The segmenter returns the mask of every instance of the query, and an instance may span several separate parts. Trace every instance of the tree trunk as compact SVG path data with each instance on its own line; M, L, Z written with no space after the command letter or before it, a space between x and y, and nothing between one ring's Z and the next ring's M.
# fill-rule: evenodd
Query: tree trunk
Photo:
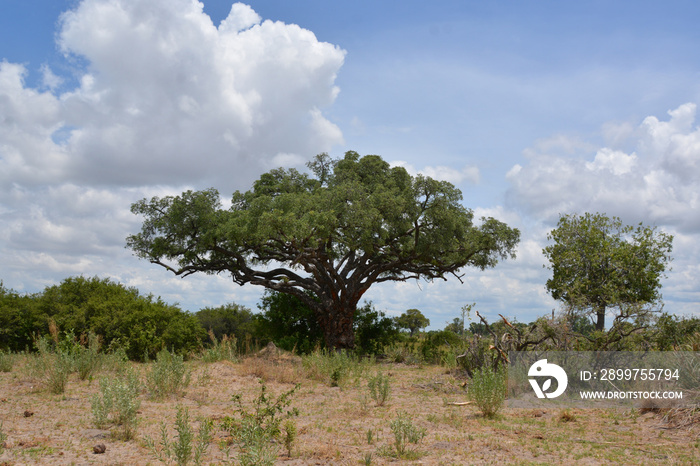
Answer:
M600 331L604 331L605 327L605 318L606 308L605 304L601 304L603 305L599 305L596 309L596 314L597 318L596 322L595 329Z
M321 305L317 312L318 319L324 335L325 342L327 347L336 350L344 349L349 350L354 349L355 343L355 338L353 326L355 307L347 305L343 306L337 303L334 303L329 306L325 306Z

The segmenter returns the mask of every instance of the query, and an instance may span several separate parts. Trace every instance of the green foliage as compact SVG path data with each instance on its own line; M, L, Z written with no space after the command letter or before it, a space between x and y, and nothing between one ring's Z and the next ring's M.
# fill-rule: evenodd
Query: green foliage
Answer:
M385 348L398 340L400 336L398 330L395 325L393 319L386 317L384 312L376 310L371 302L367 302L362 306L356 309L353 326L355 334L355 350L361 354L379 354L383 352Z
M230 361L236 361L238 352L237 353L236 336L230 337L226 335L223 336L221 341L218 341L211 329L209 335L212 342L212 346L203 350L201 356L203 361L209 363L225 360Z
M406 412L399 412L397 418L390 423L390 426L395 439L395 446L396 452L399 458L403 458L406 457L408 444L418 444L426 435L426 429L414 426L412 421Z
M207 307L202 309L195 314L197 319L205 330L213 332L214 336L217 340L222 340L224 336L233 337L239 342L244 341L247 335L253 334L255 330L254 314L247 307L239 305L235 303L230 303L214 308Z
M303 356L302 363L309 377L327 383L330 387L339 386L343 386L350 379L358 381L368 369L374 359L363 358L352 353L344 351L318 350L310 354Z
M287 351L293 351L303 354L308 354L323 343L323 333L313 310L298 297L284 293L266 290L261 300L260 307L262 313L256 316L258 334L262 341L272 341L279 347Z
M3 452L5 447L5 443L7 439L7 434L3 431L4 424L1 420L0 422L0 456Z
M26 350L34 347L34 334L46 334L48 330L46 317L40 310L36 303L36 296L30 295L21 295L5 287L0 280L0 350L15 352Z
M624 225L618 217L609 218L605 215L585 213L584 215L562 215L556 229L550 232L548 239L554 242L543 250L544 255L550 260L553 276L546 283L547 288L554 298L563 301L579 312L596 315L596 330L605 329L605 315L608 308L617 308L617 317L625 319L636 315L645 310L644 305L656 305L660 300L660 281L671 258L672 236L659 231L654 227L645 227L641 224L635 227Z
M153 398L160 399L172 395L179 395L181 391L189 385L191 376L185 365L184 360L182 356L163 349L157 355L156 359L146 377L146 385Z
M159 448L149 436L145 437L145 443L158 460L164 463L169 463L173 460L179 466L185 466L192 462L196 465L203 465L203 458L212 439L213 422L209 419L202 420L196 435L190 423L188 408L178 405L175 424L175 429L177 433L177 439L169 440L167 425L161 422L161 438Z
M375 283L395 280L444 278L466 266L483 269L495 266L498 260L513 257L520 232L490 217L475 224L472 211L462 206L462 193L451 184L419 175L413 178L403 167L393 167L376 155L361 156L355 152L347 152L343 159L334 160L322 153L309 166L315 176L281 168L263 174L250 191L234 193L231 207L223 210L217 190L189 191L175 197L144 199L132 205L132 212L145 217L141 232L127 237L127 244L138 256L180 275L226 272L237 284L251 283L295 296L312 309L322 330L327 348L354 348L353 316L361 296ZM273 263L276 267L273 274L269 268Z
M40 337L36 343L38 354L33 358L31 370L34 376L42 380L44 384L51 393L56 394L63 393L69 376L73 369L74 361L71 353L65 349L55 348L51 340L45 337Z
M395 318L396 326L400 328L409 330L411 337L415 335L417 331L430 325L430 321L424 316L420 310L416 309L410 309L399 316Z
M278 447L275 442L281 435L281 425L282 421L298 415L298 408L290 408L293 394L300 388L298 384L292 389L279 395L276 399L267 393L267 387L261 379L261 388L259 396L253 401L253 410L249 411L244 406L241 394L233 395L232 400L238 407L236 417L225 417L222 421L222 428L230 433L235 441L241 448L240 462L244 465L272 465L276 459ZM285 423L285 444L288 444L288 451L291 452L291 448L297 429Z
M376 402L377 406L383 406L388 401L390 394L390 386L389 377L385 376L382 372L377 372L375 375L368 378L368 388L371 398Z
M100 379L100 394L92 395L91 404L94 425L98 428L104 428L110 424L115 424L118 428L115 435L125 441L134 438L137 424L137 412L140 406L140 401L138 397L141 387L137 373L132 370L128 370L117 377Z
M493 417L502 406L505 400L507 387L507 375L505 367L502 366L495 370L488 366L484 366L474 371L472 379L469 384L468 389L469 396L475 403L485 417Z
M15 358L13 353L0 350L0 372L10 372L14 366Z

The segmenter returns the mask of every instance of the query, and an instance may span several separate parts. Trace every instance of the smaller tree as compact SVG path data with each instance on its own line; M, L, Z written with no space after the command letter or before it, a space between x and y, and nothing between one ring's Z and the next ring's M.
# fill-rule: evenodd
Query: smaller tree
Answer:
M414 336L417 331L430 325L430 321L417 309L409 309L395 319L397 327L409 330L411 336Z
M623 320L648 312L651 306L658 304L661 298L660 281L671 258L672 236L659 231L654 227L645 227L640 223L636 228L623 224L619 218L609 218L604 214L585 213L584 215L562 215L556 228L549 233L548 239L554 242L542 251L549 260L553 274L546 284L547 289L555 299L564 301L573 311L595 316L595 330L604 330L606 312L610 309L617 309L616 319Z

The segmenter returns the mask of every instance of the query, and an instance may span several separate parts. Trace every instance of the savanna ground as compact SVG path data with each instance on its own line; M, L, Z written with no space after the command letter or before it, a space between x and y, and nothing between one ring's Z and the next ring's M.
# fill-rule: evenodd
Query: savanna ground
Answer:
M700 464L700 430L698 424L680 425L665 418L663 413L632 410L523 410L502 408L494 418L484 418L476 406L450 404L467 401L463 375L438 366L420 366L377 362L361 364L337 379L338 385L311 370L299 357L269 351L264 355L208 363L194 359L186 362L191 382L179 395L170 395L160 400L151 398L146 388L140 390L135 438L126 441L115 438L113 430L95 428L90 399L100 392L99 378L110 374L106 369L83 381L72 373L62 394L52 394L30 370L30 356L18 356L11 372L0 372L0 431L5 437L0 465L41 464L108 464L141 465L162 463L144 441L147 436L159 442L162 422L167 426L170 439L174 439L177 408L187 407L194 430L203 418L213 420L213 437L203 458L203 464L237 464L241 450L220 427L223 418L236 415L232 396L239 394L246 407L261 393L261 378L273 399L300 384L290 403L300 411L295 419L297 434L289 454L280 439L276 464L303 465L407 464L445 465L491 464ZM400 413L426 435L417 444L410 444L401 458L396 452L394 435L390 426ZM367 379L380 371L389 378L390 398L380 407L369 395ZM154 362L146 364L128 363L143 381ZM104 444L107 450L99 455L92 451L97 444Z

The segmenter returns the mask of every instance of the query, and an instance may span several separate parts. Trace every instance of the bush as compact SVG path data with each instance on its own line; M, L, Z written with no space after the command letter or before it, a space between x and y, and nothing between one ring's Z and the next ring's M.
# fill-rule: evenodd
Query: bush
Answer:
M112 423L118 426L117 437L128 441L135 436L137 421L137 412L140 406L140 402L137 397L140 391L140 384L137 373L130 369L121 376L114 378L103 378L100 382L100 394L93 395L91 402L93 421L96 427L101 429Z
M12 370L14 363L14 356L11 352L7 352L0 350L0 372L9 372Z
M389 400L390 391L389 378L385 376L380 371L368 379L368 388L372 399L376 402L377 406L382 406Z
M385 313L375 309L370 301L356 310L353 324L355 335L355 350L361 354L378 354L383 352L385 348L396 342L400 336L400 332L396 327L393 319L386 317Z
M318 350L311 354L307 355L302 358L302 363L309 377L326 383L332 387L344 385L349 378L353 378L358 381L367 370L373 359L364 359L354 354L343 351L338 352L325 350Z
M191 374L186 368L184 362L184 358L180 355L172 353L165 348L158 353L150 371L147 375L146 384L153 398L161 399L169 395L179 395L180 392L189 385Z
M49 391L54 394L59 394L64 392L67 381L70 374L73 370L74 361L70 352L60 348L55 349L53 344L47 337L40 337L36 343L38 353L31 364L31 369L33 376L41 379Z
M210 419L203 420L200 424L199 430L196 437L189 421L189 413L187 408L178 405L175 424L175 429L177 433L177 440L170 440L168 436L168 431L165 423L161 423L161 437L160 448L156 447L154 441L149 437L145 437L145 443L158 459L160 461L164 463L170 463L171 459L175 461L177 465L188 465L191 459L196 466L202 464L204 454L212 438L212 431L213 425Z
M416 444L424 438L426 434L426 429L414 426L411 420L405 412L399 412L397 418L391 422L390 426L395 438L395 444L396 452L399 458L403 458L406 454L407 443Z
M252 413L245 409L240 395L235 395L231 398L238 406L236 418L226 417L222 420L222 428L230 433L234 440L241 447L241 454L238 460L244 465L273 465L276 459L278 447L277 442L281 434L281 424L284 419L288 419L298 415L298 409L290 408L292 395L301 387L297 384L293 389L281 394L275 399L268 395L266 385L260 380L261 388L260 395L254 400ZM285 445L290 453L292 443L296 434L296 427L288 423L285 426Z
M225 336L233 338L239 342L244 341L247 335L252 335L255 331L254 314L246 307L234 303L230 303L225 305L214 308L207 307L202 309L195 314L196 318L204 329L212 333L217 340L222 340Z
M494 370L490 367L486 366L475 370L468 389L469 396L476 404L485 417L493 417L502 406L505 399L507 387L507 374L504 366Z
M124 347L130 359L135 360L142 358L145 353L152 358L165 346L183 354L200 347L206 333L195 317L150 295L142 296L137 289L123 286L108 279L73 277L65 280L59 285L46 288L41 296L37 297L37 306L42 314L54 320L60 328L72 329L76 334L87 334L91 331L102 336L104 345L118 344ZM40 334L46 334L46 329L40 329Z

